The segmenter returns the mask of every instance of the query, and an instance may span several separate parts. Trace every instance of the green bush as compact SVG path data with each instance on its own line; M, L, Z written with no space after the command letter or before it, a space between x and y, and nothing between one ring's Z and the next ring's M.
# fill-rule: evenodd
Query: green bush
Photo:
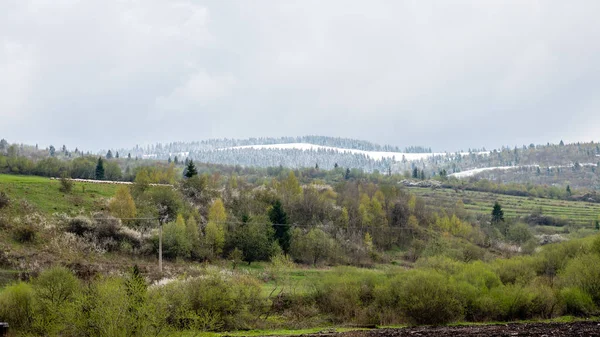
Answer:
M531 296L531 303L529 307L529 312L528 314L529 318L539 318L546 319L554 317L560 310L560 301L554 289L547 285L541 284L537 284L534 282L527 288Z
M21 282L7 287L0 293L0 321L6 322L10 323L10 327L16 330L27 329L33 321L34 317L34 292L32 288L29 284Z
M66 177L62 177L60 180L60 184L59 191L63 193L67 193L67 194L72 192L74 185L73 181Z
M563 272L560 274L562 282L569 287L576 287L582 290L590 296L596 305L600 305L600 260L596 254L586 254L577 257L568 262Z
M502 283L506 285L511 284L526 284L536 276L534 265L535 260L530 257L517 257L509 259L499 259L495 261L493 265Z
M555 244L545 245L540 253L536 257L535 264L537 275L545 275L551 277L557 276L565 267L570 260L582 254L585 254L588 250L588 244L583 240L570 240L572 241L563 242L559 244Z
M522 245L533 237L533 236L529 229L529 228L526 224L518 223L510 226L507 235L507 239L512 242L517 244Z
M260 294L261 289L259 284L256 280L246 276L226 276L218 274L210 274L201 277L185 281L171 283L159 290L165 298L168 305L167 322L179 329L192 329L207 330L242 329L250 327L252 322L264 311L266 304L265 300Z
M167 305L161 296L151 295L146 292L144 284L129 277L130 278L116 277L108 277L99 279L90 284L77 294L74 301L75 305L74 313L63 335L71 336L104 336L108 337L119 336L140 336L157 335L165 329Z
M498 275L494 271L491 266L482 262L478 261L477 262L471 263L464 266L461 270L456 273L456 279L466 282L481 290L489 290L495 287L501 286L502 283Z
M591 247L592 252L596 254L600 254L600 235L595 235L595 236L592 242Z
M363 324L371 318L365 316L365 310L375 299L374 289L382 280L381 275L368 271L357 271L340 268L337 272L328 275L318 283L316 285L315 299L319 306L322 312L332 315L332 319L337 322L353 321L360 320Z
M36 300L48 306L54 306L63 304L65 302L72 300L79 287L79 281L68 268L61 267L54 267L44 271L35 279L33 283L36 296Z
M64 330L69 322L68 318L74 315L74 310L73 301L75 296L79 289L79 280L67 269L63 267L54 267L41 273L33 282L33 287L35 295L35 321L33 325L35 332L41 335L52 335Z
M593 314L597 311L592 299L590 295L578 288L574 287L570 287L561 289L559 296L562 303L564 307L564 313L569 315L580 316L589 316Z
M464 306L460 299L459 292L455 284L448 281L448 276L438 272L430 270L413 270L406 273L399 294L399 306L405 317L413 323L420 324L443 324L455 321L461 319L464 313Z
M529 318L532 298L532 294L529 293L529 289L520 284L509 284L504 286L495 288L491 290L490 294L493 299L494 304L498 309L498 315L497 319L505 321L510 321L518 319L525 319Z
M479 322L494 321L499 319L502 315L502 309L499 303L496 298L489 293L481 293L470 301L467 306L465 315L468 320L473 321Z

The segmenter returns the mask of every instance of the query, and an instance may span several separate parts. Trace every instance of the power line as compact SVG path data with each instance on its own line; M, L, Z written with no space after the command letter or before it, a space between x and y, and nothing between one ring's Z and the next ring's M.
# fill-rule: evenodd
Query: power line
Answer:
M383 230L383 229L395 231L419 231L428 230L425 228L418 228L420 229L412 228L399 227L387 226L323 226L307 224L300 224L296 223L290 224L278 224L259 222L251 222L235 221L220 221L218 222L212 221L212 223L226 225L248 225L252 224L268 226L286 226L300 228L317 228L321 227L339 229L350 229L373 230ZM91 220L116 220L114 219L123 220L154 220L159 221L161 218L134 217L128 218L113 217L109 218L105 217L104 218L92 217Z

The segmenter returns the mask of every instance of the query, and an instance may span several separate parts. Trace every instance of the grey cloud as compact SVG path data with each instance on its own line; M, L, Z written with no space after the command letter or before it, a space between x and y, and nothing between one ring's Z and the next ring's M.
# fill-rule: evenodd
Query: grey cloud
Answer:
M351 137L402 146L420 144L442 151L479 146L494 147L535 142L594 139L599 121L597 92L600 82L600 24L596 18L600 4L594 1L557 2L551 1L337 1L166 1L53 1L11 0L0 3L0 118L0 136L15 141L62 144L94 149L160 141L315 134Z

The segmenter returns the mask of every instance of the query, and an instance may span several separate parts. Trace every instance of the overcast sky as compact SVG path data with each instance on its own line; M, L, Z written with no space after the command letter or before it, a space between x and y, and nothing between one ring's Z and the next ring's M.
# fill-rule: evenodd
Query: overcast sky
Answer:
M0 137L12 142L85 148L89 150L171 141L272 136L296 136L312 134L355 138L399 146L424 145L439 151L551 142L600 140L600 1L475 1L276 0L212 1L172 0L0 0Z

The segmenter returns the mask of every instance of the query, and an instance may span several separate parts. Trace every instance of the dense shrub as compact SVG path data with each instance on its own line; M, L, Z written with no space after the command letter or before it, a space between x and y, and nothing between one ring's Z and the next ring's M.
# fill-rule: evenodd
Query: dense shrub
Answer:
M60 180L60 184L59 191L63 193L71 193L73 189L74 185L73 181L65 177L62 177Z
M15 240L21 243L30 243L36 241L38 229L32 224L26 223L19 225L13 229L13 236Z
M509 284L504 286L495 288L490 292L490 294L493 300L493 304L498 310L498 316L494 319L508 321L519 319L524 319L528 318L532 297L528 290L521 284Z
M577 287L589 295L596 305L600 305L600 259L594 254L585 254L569 261L563 272L560 275L562 280L566 286Z
M570 260L582 254L585 254L588 250L588 244L583 240L573 240L557 244L552 244L543 246L542 251L536 256L534 265L538 275L545 275L551 277L558 275L565 267Z
M535 282L529 286L528 290L531 296L531 302L529 309L528 317L546 319L554 317L559 312L560 306L560 300L555 290L550 286L542 284L536 284Z
M8 196L4 191L0 191L0 209L1 209L9 205L10 204L10 200Z
M35 295L31 285L24 283L19 283L6 287L0 294L0 321L9 322L11 327L15 329L24 329L29 327L34 319L33 308Z
M527 225L519 223L513 225L509 227L507 235L507 239L512 242L521 245L533 238L533 234L530 231Z
M369 319L365 314L365 309L375 300L374 290L378 283L382 282L382 275L368 271L364 271L358 272L341 268L337 272L327 276L316 285L315 299L323 313L331 314L333 319L338 322Z
M441 324L455 321L463 317L463 304L460 299L458 290L456 286L453 282L448 282L448 276L435 271L427 270L414 270L408 272L405 279L403 280L399 298L399 307L408 320L417 324Z
M534 266L535 260L529 257L515 257L517 258L505 259L499 259L495 261L494 265L496 272L503 284L525 284L534 278L536 274Z
M252 322L265 310L267 303L260 293L261 288L256 280L246 276L230 276L215 273L181 282L174 282L158 290L165 298L168 305L167 322L179 329L221 330L228 329L241 329L250 327Z
M35 319L32 327L35 332L41 335L53 335L65 330L70 322L69 318L75 315L73 301L79 289L79 280L67 269L63 267L54 267L41 273L33 282L33 287L35 295Z
M562 303L564 307L564 313L566 314L578 316L589 316L595 313L597 310L592 299L590 295L578 288L570 287L568 288L563 288L560 292L559 296Z
M122 225L118 219L108 215L100 214L96 214L92 220L85 217L80 216L70 219L67 223L66 230L79 236L83 237L96 246L106 251L128 251L132 248L139 248L141 245L141 239L137 232Z
M91 221L89 218L82 216L78 216L70 219L67 224L66 230L79 236L83 236L85 233L93 231L93 226Z

